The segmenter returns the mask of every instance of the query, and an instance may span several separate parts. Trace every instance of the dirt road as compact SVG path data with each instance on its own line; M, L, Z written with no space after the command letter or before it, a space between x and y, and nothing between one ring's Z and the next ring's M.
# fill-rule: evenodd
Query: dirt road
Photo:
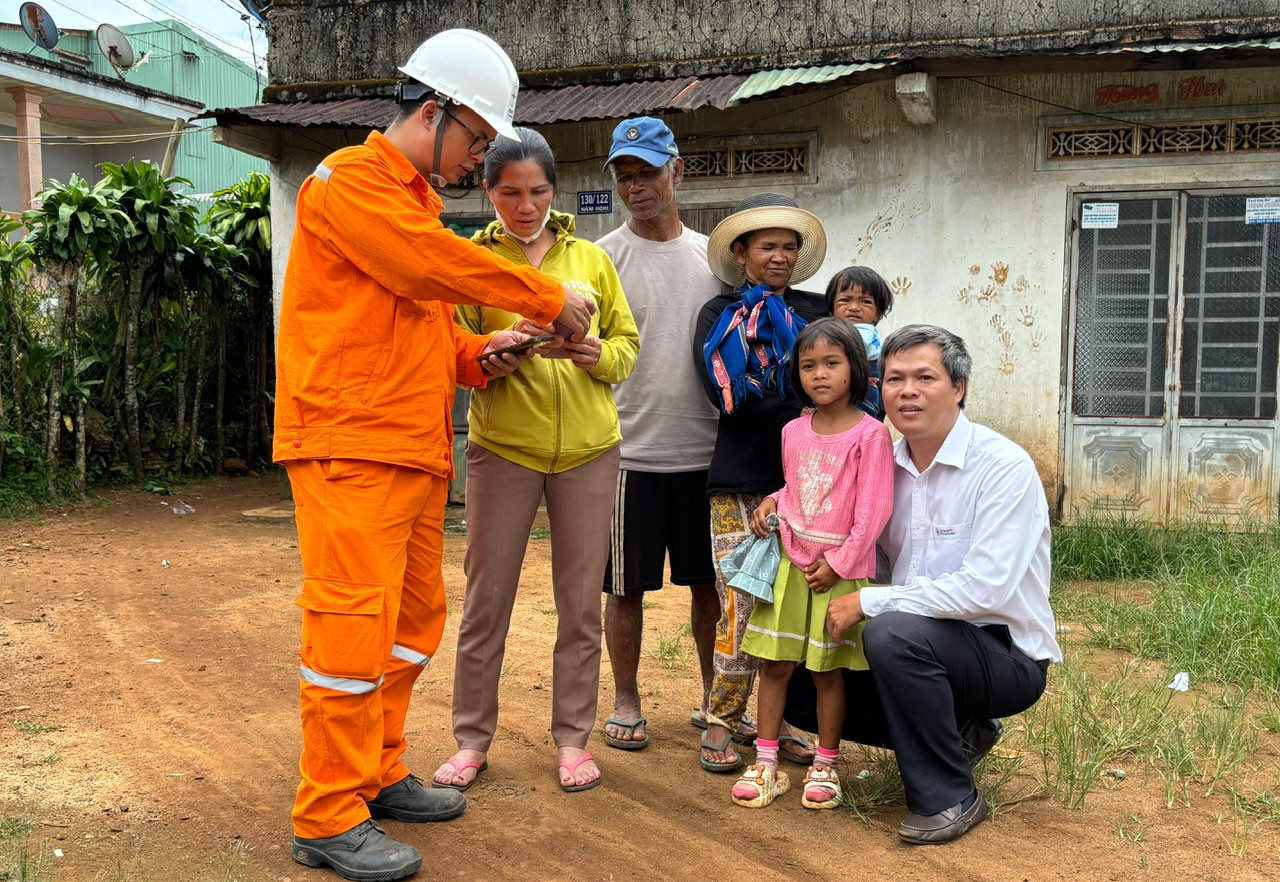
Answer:
M98 504L0 528L0 818L27 816L36 822L25 850L31 859L43 854L43 880L158 882L173 880L326 880L338 877L298 866L288 857L289 821L299 747L296 671L298 556L291 520L244 515L279 503L279 481L270 477L219 480L186 487L178 498L113 490ZM1091 796L1086 811L1070 813L1048 797L1020 801L961 841L945 847L911 848L893 834L906 809L886 806L865 826L850 812L807 813L793 794L763 812L737 808L728 801L729 780L700 771L689 716L698 692L691 640L665 662L646 656L641 673L653 744L641 753L610 750L598 735L591 743L605 777L605 786L577 795L559 792L549 731L551 646L555 621L549 586L549 543L532 539L504 669L502 719L489 764L462 819L435 826L387 825L427 857L418 879L473 880L837 880L1277 879L1280 869L1274 825L1253 830L1243 859L1231 853L1240 835L1212 817L1224 804L1196 800L1191 808L1165 809L1160 778L1139 771ZM451 751L449 708L456 618L452 617L440 653L423 675L410 721L409 764L426 778ZM646 646L677 636L689 605L681 589L666 589L646 613ZM462 536L449 540L445 565L453 612L460 610ZM0 842L0 880L12 863L17 842ZM611 709L612 691L606 655L600 719ZM858 748L846 747L847 772L861 768ZM195 506L192 514L174 516L176 499ZM1278 791L1274 755L1267 774Z

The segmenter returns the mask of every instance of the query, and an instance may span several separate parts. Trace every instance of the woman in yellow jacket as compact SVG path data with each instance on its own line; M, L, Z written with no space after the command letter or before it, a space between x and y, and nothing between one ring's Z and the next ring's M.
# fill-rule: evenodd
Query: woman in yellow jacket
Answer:
M639 349L639 333L608 255L593 243L573 237L573 216L550 210L556 179L555 159L544 137L527 128L516 128L520 140L499 138L485 160L484 185L499 217L472 240L519 265L531 265L597 302L589 333L526 360L518 370L473 392L470 406L466 496L467 546L465 558L467 585L459 633L454 684L453 732L459 751L436 771L434 784L465 791L485 769L498 715L498 687L509 623L529 533L537 509L545 494L551 534L554 594L558 620L553 666L552 734L558 750L560 786L567 791L585 790L600 783L600 773L585 748L596 718L601 638L599 590L606 562L619 463L620 428L611 387L631 374ZM460 305L455 312L460 325L477 334L516 327L533 334L552 332L499 308Z

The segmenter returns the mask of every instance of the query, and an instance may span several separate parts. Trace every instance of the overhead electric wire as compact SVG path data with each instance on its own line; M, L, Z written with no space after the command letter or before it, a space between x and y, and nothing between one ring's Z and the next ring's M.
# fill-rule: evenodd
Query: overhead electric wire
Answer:
M243 53L243 48L204 28L186 20L158 4L153 4L168 14L171 19L190 28L194 31L200 31L233 50L234 54L216 45L214 48L231 56L241 63L246 63L244 59L235 53ZM136 24L151 24L186 39L186 35L172 27L167 27L143 12L119 0L111 0L119 5L142 17L143 21ZM90 21L97 21L99 16L91 15L60 0L50 0L55 4ZM255 60L256 71L256 52L250 52ZM153 3L153 0L143 0L143 2Z
M45 146L71 145L76 146L105 146L142 143L150 141L163 140L173 137L183 137L212 132L212 126L193 126L192 128L176 131L132 133L108 136L100 135L46 135L34 136L0 135L0 142L13 143L27 143L38 142Z

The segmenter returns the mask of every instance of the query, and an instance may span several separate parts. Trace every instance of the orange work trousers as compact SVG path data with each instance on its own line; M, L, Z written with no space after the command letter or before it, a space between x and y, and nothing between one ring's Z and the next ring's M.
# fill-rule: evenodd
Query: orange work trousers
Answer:
M299 460L286 464L294 496L303 575L300 667L303 749L299 765L301 779L292 815L295 834L306 839L338 835L370 818L366 803L384 787L402 780L410 771L400 759L405 749L404 726L413 684L440 643L447 612L442 577L443 519L449 481L421 470L362 460Z

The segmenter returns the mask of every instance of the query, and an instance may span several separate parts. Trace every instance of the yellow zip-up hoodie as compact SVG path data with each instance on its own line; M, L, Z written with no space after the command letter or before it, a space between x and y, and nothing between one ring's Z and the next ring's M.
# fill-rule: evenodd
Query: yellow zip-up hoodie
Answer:
M617 445L622 439L611 385L622 382L634 368L639 348L639 334L614 266L606 253L593 243L573 237L573 216L552 210L548 225L557 239L538 269L594 300L597 307L589 332L602 340L600 360L590 372L577 367L567 358L528 357L517 371L502 378L491 379L484 388L473 391L469 411L469 441L523 467L546 473L558 473L580 466ZM521 316L496 308L465 305L454 310L459 324L474 333L485 334L512 328ZM473 241L518 265L529 265L517 241L504 233L500 220L473 235Z

